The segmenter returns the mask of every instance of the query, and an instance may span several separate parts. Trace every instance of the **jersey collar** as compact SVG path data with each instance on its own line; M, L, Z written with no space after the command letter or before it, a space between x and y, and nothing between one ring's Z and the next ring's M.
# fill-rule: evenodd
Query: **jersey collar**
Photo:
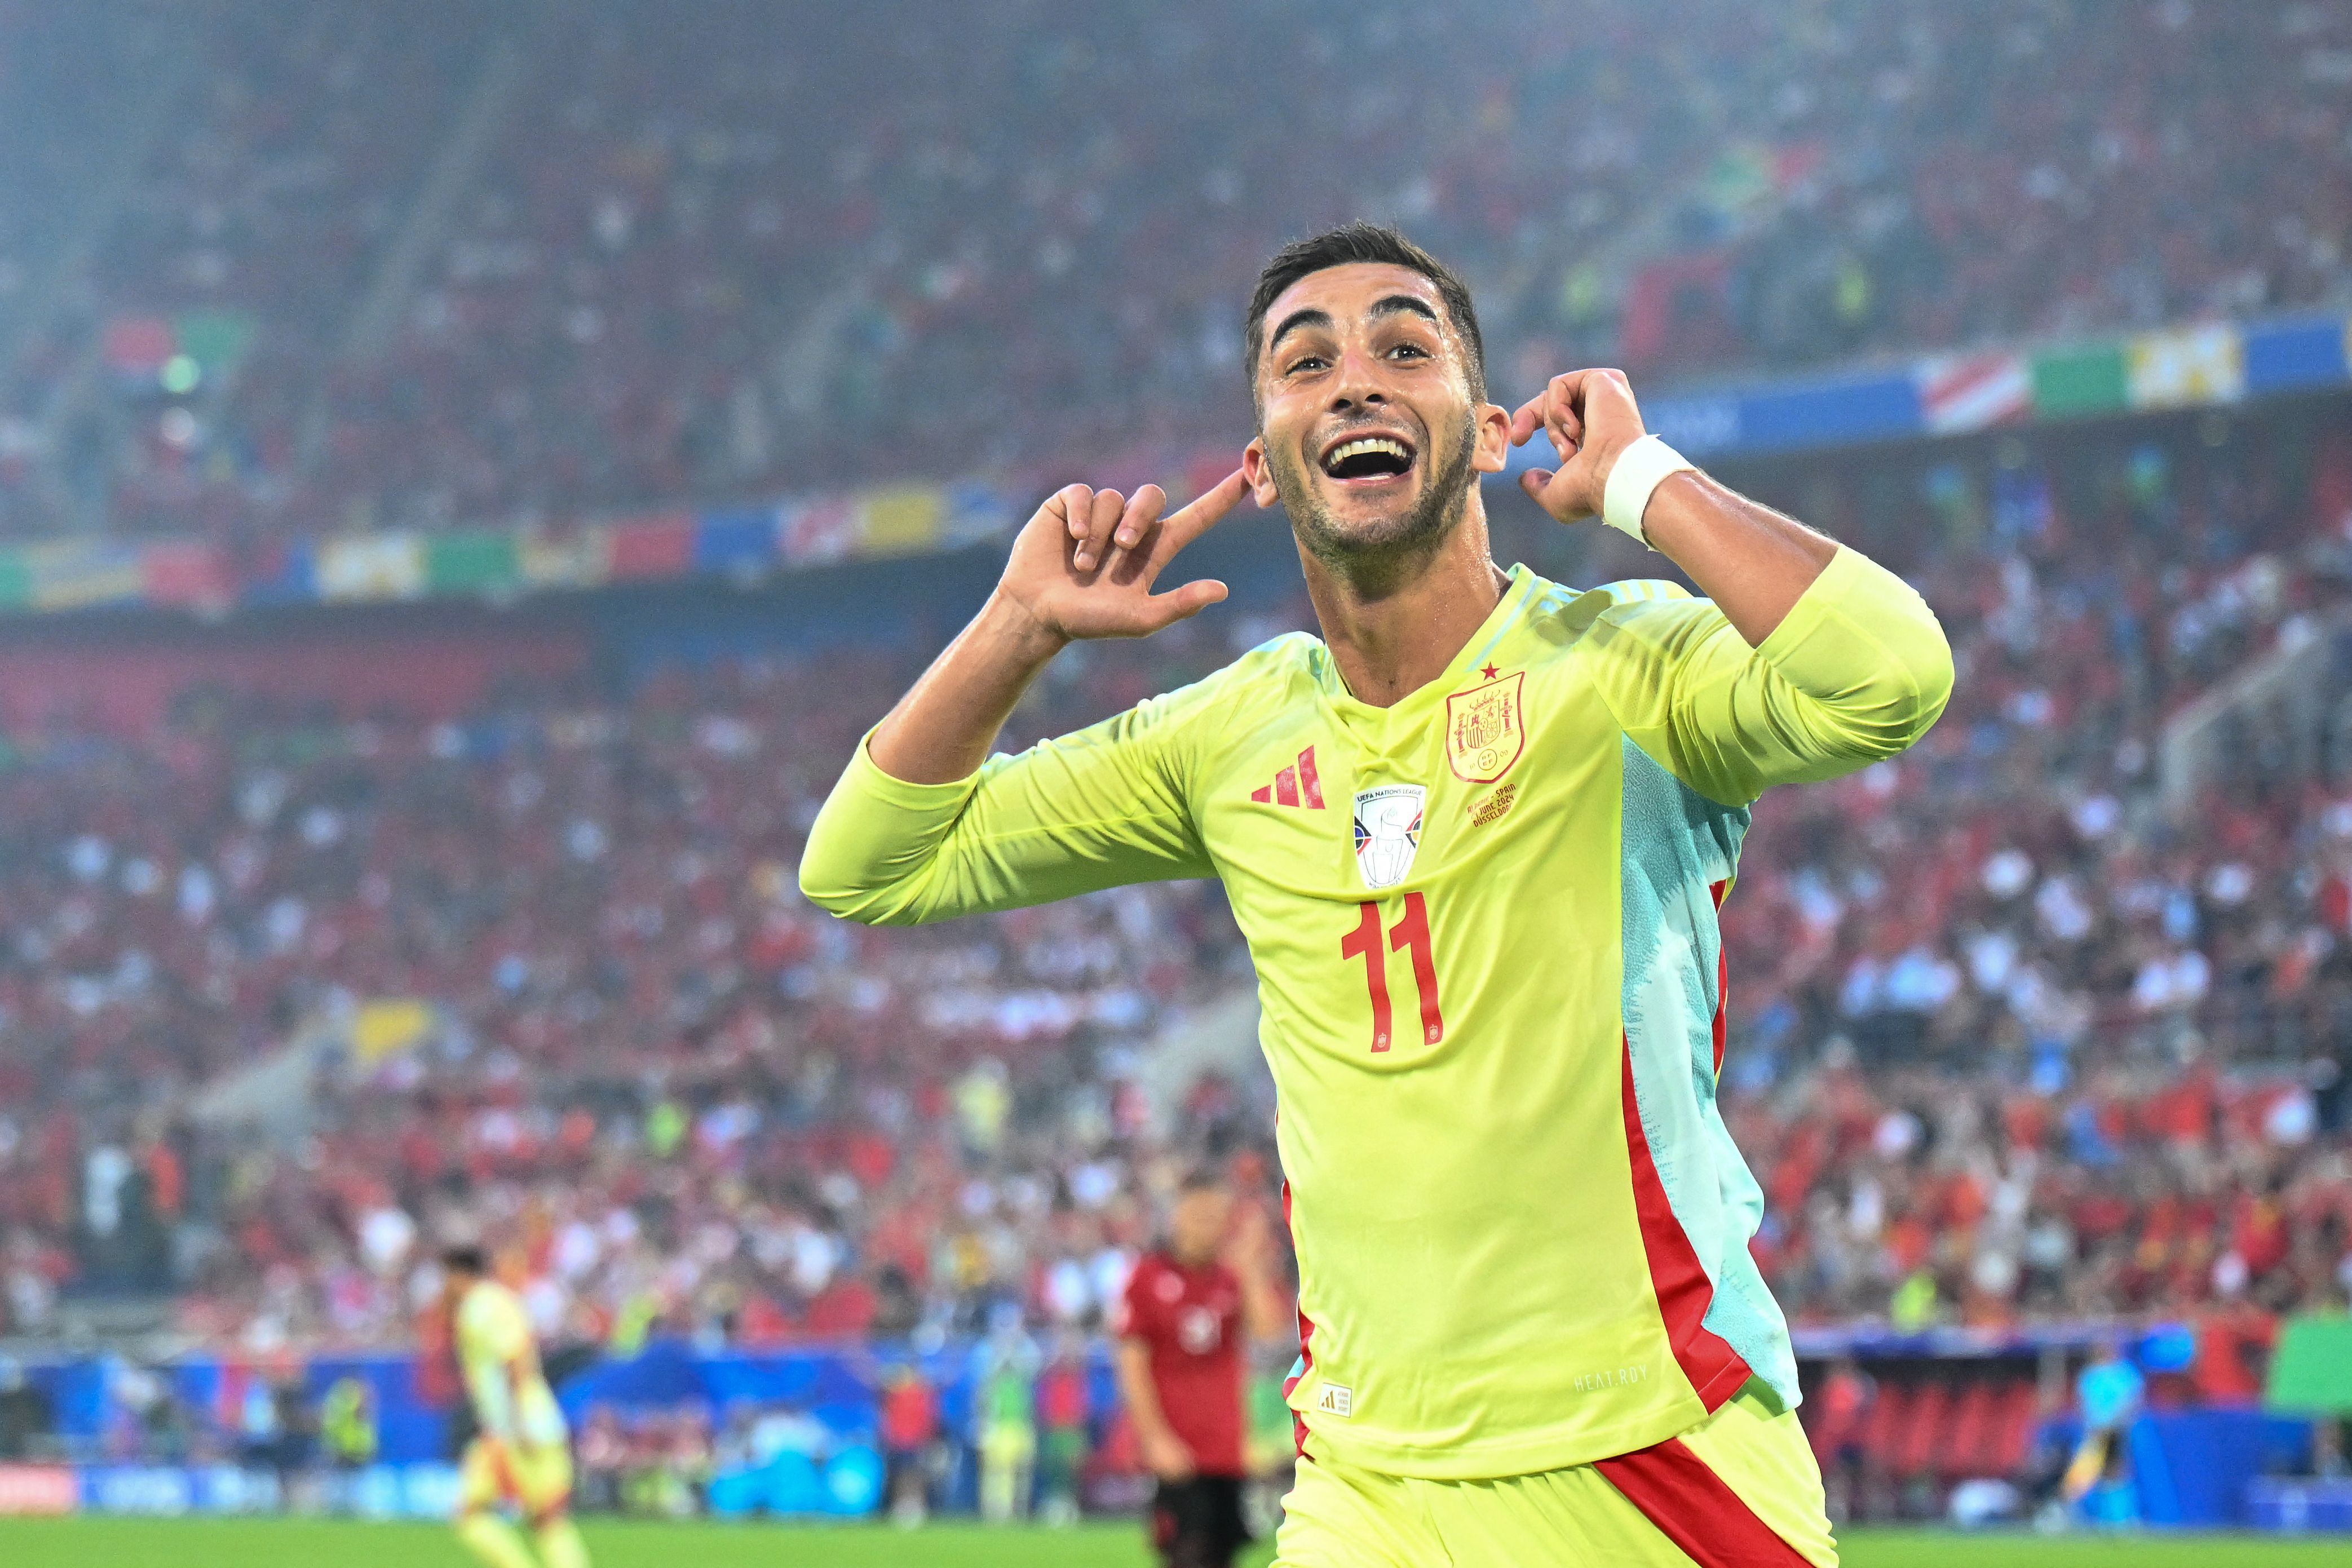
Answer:
M1318 637L1315 673L1322 694L1339 716L1353 725L1381 725L1398 720L1418 720L1423 713L1461 685L1464 677L1483 666L1514 622L1538 579L1525 564L1515 564L1507 570L1507 581L1495 607L1441 674L1384 709L1360 701L1350 694L1327 645Z

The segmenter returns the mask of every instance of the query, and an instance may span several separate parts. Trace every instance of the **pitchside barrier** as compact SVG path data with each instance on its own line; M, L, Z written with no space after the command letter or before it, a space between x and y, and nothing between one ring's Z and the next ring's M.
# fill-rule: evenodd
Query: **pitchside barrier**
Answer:
M0 1463L0 1514L229 1514L291 1511L383 1518L445 1518L455 1500L456 1411L425 1398L413 1355L323 1356L294 1369L310 1410L339 1380L359 1378L373 1396L378 1462L338 1471L315 1444L239 1437L264 1367L203 1356L144 1367L113 1356L32 1364L24 1370L57 1416L45 1463ZM814 1346L773 1353L703 1354L661 1342L629 1358L599 1360L561 1379L559 1396L578 1431L593 1410L624 1422L694 1414L719 1433L740 1419L780 1416L809 1437L787 1449L718 1465L702 1503L715 1516L862 1515L878 1505L884 1469L877 1440L877 1391L898 1371L915 1371L936 1390L948 1507L971 1507L978 1376L1008 1346L965 1343L920 1353L886 1346ZM2156 1380L2183 1370L2189 1339L2177 1326L2128 1333L2115 1324L2057 1329L1800 1332L1809 1388L1832 1359L1848 1358L1872 1375L1877 1391L1862 1445L1883 1476L1957 1500L1996 1482L2022 1497L2040 1458L2072 1450L2081 1427L2070 1408L2071 1375L2091 1347L2116 1343ZM2352 1530L2352 1488L2313 1477L2315 1421L2339 1418L2352 1402L2352 1318L2315 1314L2284 1326L2266 1407L2152 1408L2125 1433L2134 1518L2148 1526ZM1092 1448L1108 1448L1117 1416L1116 1381L1105 1345L1093 1346L1085 1364ZM151 1434L174 1436L161 1452Z

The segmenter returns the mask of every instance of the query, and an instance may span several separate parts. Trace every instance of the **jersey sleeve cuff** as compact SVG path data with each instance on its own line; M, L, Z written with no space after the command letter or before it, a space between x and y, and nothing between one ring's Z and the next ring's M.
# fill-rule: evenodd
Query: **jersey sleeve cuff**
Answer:
M848 781L860 796L902 810L919 813L960 809L977 789L985 766L961 779L938 784L925 784L900 779L886 771L870 755L870 742L878 725L860 737L850 764Z

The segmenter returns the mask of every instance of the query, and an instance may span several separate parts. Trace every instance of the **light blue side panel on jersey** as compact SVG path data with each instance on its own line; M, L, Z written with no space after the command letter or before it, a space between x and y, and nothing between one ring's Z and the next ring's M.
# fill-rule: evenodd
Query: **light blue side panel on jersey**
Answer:
M1623 738L1622 846L1622 1010L1642 1126L1669 1203L1714 1287L1704 1326L1726 1343L1792 1407L1798 1402L1797 1370L1783 1314L1769 1291L1748 1248L1764 1215L1762 1191L1732 1141L1717 1105L1713 1040L1721 945L1712 888L1732 876L1750 813L1712 802L1683 784L1629 738Z

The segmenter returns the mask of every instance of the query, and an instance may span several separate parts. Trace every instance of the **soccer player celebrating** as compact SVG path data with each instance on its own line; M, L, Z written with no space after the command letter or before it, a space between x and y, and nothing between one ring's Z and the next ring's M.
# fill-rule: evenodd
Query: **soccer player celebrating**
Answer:
M452 1319L454 1342L479 1432L463 1454L457 1531L462 1542L488 1568L590 1568L585 1545L568 1514L572 1472L565 1419L543 1375L524 1305L514 1291L489 1278L485 1255L479 1248L457 1245L443 1253L444 1300ZM493 1511L503 1501L518 1508L538 1547L537 1560L513 1528Z
M1274 1278L1270 1239L1262 1212L1248 1208L1226 1261L1234 1201L1223 1177L1202 1170L1186 1177L1174 1206L1167 1242L1139 1259L1114 1315L1119 1383L1145 1461L1157 1479L1152 1521L1154 1542L1169 1568L1229 1568L1234 1553L1250 1537L1242 1515L1242 1489L1248 1476L1244 1437L1244 1382L1248 1341L1274 1341L1285 1332L1286 1311Z
M1864 557L1720 486L1646 433L1625 378L1604 369L1563 373L1515 413L1489 402L1473 300L1454 273L1394 232L1356 225L1286 247L1261 275L1244 330L1257 427L1237 474L1172 516L1160 491L1060 490L1023 528L987 605L859 747L810 834L801 883L824 907L866 923L918 923L1153 879L1219 876L1255 961L1300 1279L1301 1354L1290 1392L1303 1454L1277 1543L1281 1568L1599 1563L1834 1563L1818 1471L1794 1416L1798 1378L1784 1322L1748 1250L1763 1201L1717 1109L1726 967L1717 917L1757 795L1775 782L1828 778L1902 751L1939 716L1953 679L1948 646L1919 596ZM1284 635L1193 685L1013 758L988 756L999 727L1039 671L1072 640L1149 634L1223 597L1213 581L1151 591L1171 559L1247 491L1287 511L1322 636ZM1540 432L1559 463L1521 476L1524 490L1562 523L1593 515L1664 554L1708 597L1656 580L1578 591L1492 562L1478 478Z

